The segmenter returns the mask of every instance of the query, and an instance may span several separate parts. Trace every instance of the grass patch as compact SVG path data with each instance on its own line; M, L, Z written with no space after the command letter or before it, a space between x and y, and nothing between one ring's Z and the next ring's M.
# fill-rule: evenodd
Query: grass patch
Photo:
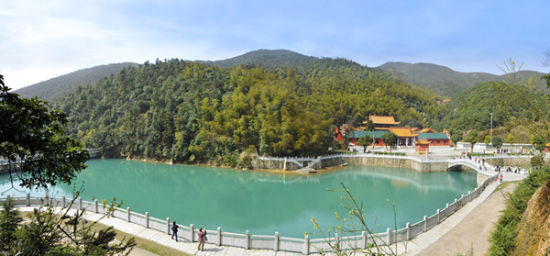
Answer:
M510 185L514 183L519 183L519 181L514 181L512 182L506 182L499 185L493 192L494 193L498 192L502 190Z
M190 255L177 250L161 245L150 240L145 239L133 236L129 234L116 229L115 230L117 234L116 237L117 240L122 240L120 239L134 237L137 244L136 248L137 247L159 255L164 255L185 256ZM98 222L94 227L95 230L104 229L109 227Z

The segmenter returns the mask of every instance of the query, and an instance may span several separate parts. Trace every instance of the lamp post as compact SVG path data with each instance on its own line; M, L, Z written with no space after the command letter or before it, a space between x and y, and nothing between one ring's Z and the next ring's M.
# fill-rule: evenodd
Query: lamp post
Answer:
M492 145L493 138L492 134L493 124L493 114L491 111L490 116L490 140L491 138L490 143L492 147L493 143Z

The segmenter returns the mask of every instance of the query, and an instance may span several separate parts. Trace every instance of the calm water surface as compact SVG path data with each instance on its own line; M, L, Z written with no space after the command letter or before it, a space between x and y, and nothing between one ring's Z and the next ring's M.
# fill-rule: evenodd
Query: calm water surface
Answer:
M351 166L330 173L307 176L299 176L182 165L169 165L112 159L90 160L87 168L79 175L75 183L79 185L84 184L83 200L95 198L108 200L114 197L125 202L123 208L130 206L133 211L142 213L149 211L151 216L163 219L169 217L181 224L187 225L192 223L197 227L215 229L220 225L224 231L241 233L248 229L253 234L272 234L277 231L284 236L303 237L304 232L314 232L311 217L316 217L324 230L337 224L334 212L339 211L340 216L345 216L345 210L341 207L343 193L327 191L340 188L341 181L352 191L358 201L363 202L366 208L367 220L375 231L385 231L387 227L394 227L394 217L392 205L386 200L394 202L396 206L398 228L403 227L406 222L414 223L422 219L424 215L430 215L464 193L475 188L476 182L475 175L459 172L419 173L410 169L356 166ZM55 196L70 195L73 187L58 185L52 192ZM1 188L3 192L10 186L7 177L3 175L0 179ZM11 189L8 194L21 194ZM31 192L36 195L44 192Z

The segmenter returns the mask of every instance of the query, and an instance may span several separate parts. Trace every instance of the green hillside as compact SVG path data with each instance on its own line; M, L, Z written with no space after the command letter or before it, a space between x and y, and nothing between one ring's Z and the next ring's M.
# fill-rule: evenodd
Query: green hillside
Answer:
M364 119L370 114L381 114L394 115L404 124L419 125L429 125L430 120L438 119L443 109L435 104L437 95L399 80L382 72L364 67L353 62L340 59L320 59L304 67L273 69L246 65L226 69L195 62L172 60L123 69L119 74L79 88L62 99L56 106L66 112L70 118L69 130L88 146L124 156L152 158L182 162L206 161L233 166L237 165L240 153L246 151L269 155L306 155L323 154L332 143L334 126L353 119Z
M101 78L108 77L119 72L124 68L131 66L136 66L139 64L133 63L119 63L115 64L102 65L84 69L73 72L54 78L13 91L26 98L38 97L40 99L52 102L61 97L67 93L72 91L80 85L94 83Z
M499 82L485 82L469 88L454 97L450 103L446 106L446 112L440 125L451 129L467 131L471 129L486 130L491 126L490 113L493 112L493 127L497 127L501 126L512 128L513 124L507 123L513 119L535 122L540 120L550 112L541 110L548 109L547 98L537 91L522 86Z
M477 72L472 72L468 73L455 71L447 67L428 63L417 63L413 64L401 62L389 62L377 67L383 71L390 73L403 80L416 85L430 90L436 93L444 96L451 97L481 82L494 81L502 81L509 80L505 74L500 76L492 74ZM544 74L532 71L521 71L516 74L516 79L521 80L526 80L533 77L533 83L535 87L548 92L546 88L545 83L541 78Z

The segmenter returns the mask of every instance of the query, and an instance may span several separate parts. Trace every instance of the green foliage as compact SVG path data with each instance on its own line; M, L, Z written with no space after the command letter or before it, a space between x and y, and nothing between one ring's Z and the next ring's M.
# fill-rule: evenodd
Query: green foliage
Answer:
M503 143L502 139L499 137L494 137L493 140L493 146L498 149L500 149L502 147Z
M544 164L543 158L539 155L535 156L533 156L530 161L531 166L536 167L534 168L539 168L543 166Z
M9 88L4 85L3 76L0 75L0 121L0 157L9 160L8 170L11 176L16 167L14 163L20 160L24 161L16 166L26 175L18 175L22 186L29 188L41 186L45 188L58 182L69 183L79 171L87 167L84 163L88 158L88 153L76 140L64 135L64 127L67 123L66 115L61 111L49 110L46 103L35 98L31 99L20 98L17 94L10 93Z
M29 221L25 225L21 225L17 228L15 239L10 242L13 251L7 255L112 255L126 255L135 245L134 239L123 239L120 241L115 241L116 232L110 227L94 232L92 228L94 223L88 224L82 223L82 212L78 212L73 216L68 215L67 212L61 213L57 213L51 208L41 209L34 209Z
M383 140L385 145L390 147L391 148L395 147L396 143L397 145L397 140L398 138L396 134L392 132L386 132L388 133L384 133L381 138Z
M237 155L253 146L261 155L294 156L326 154L329 146L333 144L333 127L369 114L383 114L394 115L404 124L417 121L423 125L428 125L432 119L442 113L442 108L435 104L435 95L425 90L414 87L379 71L370 69L349 61L340 59L315 59L306 63L287 68L246 66L234 66L226 69L194 62L173 60L124 69L118 75L103 79L92 85L82 86L59 102L57 106L69 114L69 132L80 139L89 147L96 148L103 152L113 151L122 156L173 160L177 162L195 161L234 166L239 163Z
M484 143L487 145L489 145L491 142L491 136L490 135L486 135L484 139Z
M471 145L471 152L473 152L473 148L475 144L476 144L478 140L477 135L478 137L478 133L477 130L472 130L468 133L467 142L469 142Z
M366 152L366 147L372 143L373 143L373 137L368 134L366 134L360 138L359 139L357 143L359 146L363 146L364 148L364 152Z
M428 63L418 63L412 64L400 62L389 62L379 67L379 68L396 76L408 82L430 90L441 95L451 97L457 95L479 83L494 81L504 81L508 80L508 75L496 75L485 73L474 72L468 73L454 71L447 67ZM518 79L527 79L533 77L535 82L534 86L538 89L545 89L543 83L538 83L539 79L543 74L538 72L528 71L521 71L514 74Z
M541 152L545 149L546 145L546 143L543 137L542 136L537 134L538 135L533 136L531 143L534 147L537 150Z
M2 209L0 213L0 252L6 252L10 253L14 251L14 246L13 242L16 238L16 232L19 225L23 220L20 216L19 211L15 207L14 202L8 197L7 201L2 202Z
M120 63L114 64L102 65L80 70L41 82L16 90L15 93L18 93L21 97L28 98L37 97L42 100L53 102L59 99L65 95L72 92L77 89L78 86L85 84L92 84L102 78L111 76L130 66L139 66L134 63Z
M516 239L518 230L518 225L524 212L527 207L527 203L537 188L550 180L550 171L547 167L546 169L532 171L529 176L520 183L513 193L511 193L506 201L506 207L498 221L495 230L491 233L490 242L489 255L494 256L505 256L512 252L516 243Z
M491 113L493 113L493 127L506 126L510 128L515 126L510 122L516 120L520 120L528 122L536 122L542 120L548 116L548 111L539 111L540 107L546 108L547 102L543 94L536 90L532 90L526 86L497 82L486 82L477 85L468 89L454 97L450 103L446 106L446 112L440 123L436 126L444 127L451 130L467 130L471 129L482 130L488 130L491 126Z
M462 140L463 136L462 138L462 133L461 131L458 131L454 132L451 136L451 140L453 143L456 149L456 147L457 143L461 140Z

